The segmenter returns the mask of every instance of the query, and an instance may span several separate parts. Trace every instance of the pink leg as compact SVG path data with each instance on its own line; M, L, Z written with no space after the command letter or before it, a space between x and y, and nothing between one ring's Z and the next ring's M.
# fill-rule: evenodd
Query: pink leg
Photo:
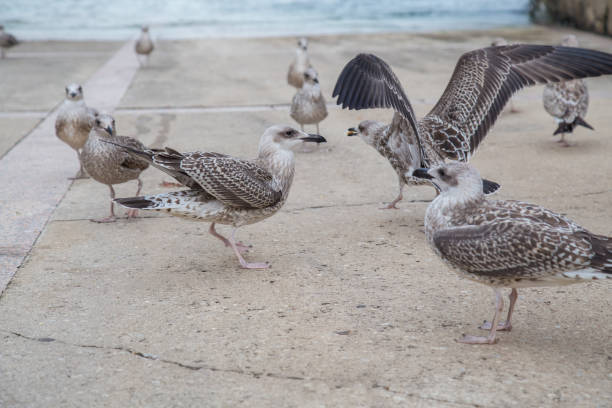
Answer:
M137 216L138 210L136 209L131 209L127 211L127 218L132 218ZM137 190L135 196L139 196L141 191L141 189L143 184L139 177L137 180L138 181L138 185Z
M116 217L114 211L114 203L113 201L115 197L115 193L113 188L112 185L109 185L110 191L111 200L110 201L110 216L102 219L95 219L91 220L92 222L101 223L109 223L114 222L116 221Z
M234 236L237 229L236 227L232 233L232 235L229 240L230 244L234 250L235 253L242 267L246 269L266 269L271 266L266 262L260 263L247 263L242 256L235 242Z
M391 202L389 203L385 206L380 208L381 209L399 209L396 205L397 203L403 199L403 189L404 185L400 180L399 187L399 193L397 197Z
M497 342L496 333L496 328L497 328L500 315L503 310L503 298L499 289L494 288L496 299L495 312L494 317L492 321L491 329L488 336L484 337L480 336L471 336L465 335L457 341L461 343L472 344L494 344Z
M70 180L83 179L89 178L89 177L83 167L83 165L81 159L81 154L78 149L75 149L75 150L77 154L80 166L80 168L78 172L75 177L69 177Z
M209 229L209 233L222 241L226 247L232 247L232 245L230 241L226 238L217 232L215 228L215 224L214 221L211 225ZM241 254L248 252L248 250L252 247L249 245L247 245L241 242L238 242L235 244Z
M500 322L497 327L497 331L511 331L512 327L511 323L511 319L513 311L516 301L518 297L518 293L516 289L512 287L512 290L509 296L509 309L506 321ZM478 328L485 330L491 330L491 322L486 321Z

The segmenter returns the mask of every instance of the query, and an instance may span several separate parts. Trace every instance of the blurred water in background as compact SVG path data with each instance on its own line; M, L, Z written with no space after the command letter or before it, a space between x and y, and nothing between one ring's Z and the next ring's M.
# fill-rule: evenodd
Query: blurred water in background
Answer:
M508 0L500 2L491 0L314 0L307 1L269 0L0 0L0 23L21 39L119 40L133 37L141 24L149 24L155 37L168 39L179 38L252 36L273 36L311 34L352 33L400 31L431 31L465 29L482 29L505 26L517 26L529 24L527 9L529 0Z

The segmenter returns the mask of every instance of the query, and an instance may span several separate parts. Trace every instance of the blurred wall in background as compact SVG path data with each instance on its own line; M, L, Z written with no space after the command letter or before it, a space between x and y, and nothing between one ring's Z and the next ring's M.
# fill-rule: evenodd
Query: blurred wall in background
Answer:
M596 32L601 34L612 35L612 0L531 0L530 5L530 15L533 21L539 23L558 23L570 25L582 29Z

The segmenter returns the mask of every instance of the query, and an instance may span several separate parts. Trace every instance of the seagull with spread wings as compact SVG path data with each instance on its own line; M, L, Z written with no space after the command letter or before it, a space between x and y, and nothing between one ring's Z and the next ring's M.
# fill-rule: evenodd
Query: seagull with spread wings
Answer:
M118 199L114 201L127 208L148 210L165 211L173 215L211 222L209 233L222 241L225 245L233 249L242 267L250 269L269 268L269 263L247 263L242 256L250 247L234 239L238 227L258 222L275 214L285 203L293 180L295 159L293 151L307 142L321 143L326 141L322 136L305 133L287 126L272 126L265 131L260 140L258 156L253 160L240 159L228 155L210 152L197 152L181 153L168 147L163 150L153 149L137 149L127 146L122 146L134 156L146 159L155 167L172 176L189 189L162 194ZM215 231L215 223L231 225L234 229L229 239Z
M446 89L433 109L418 122L400 82L387 63L373 54L360 54L346 64L337 81L333 94L338 104L350 109L393 108L395 112L391 125L373 121L362 121L357 129L349 128L348 136L358 135L390 161L399 178L399 196L385 208L396 208L395 204L401 200L403 187L407 184L419 184L412 174L416 167L433 167L443 163L446 159L468 161L488 132L512 94L526 86L604 75L612 73L612 54L587 49L558 46L514 44L473 50L461 56ZM494 183L490 189L496 190Z

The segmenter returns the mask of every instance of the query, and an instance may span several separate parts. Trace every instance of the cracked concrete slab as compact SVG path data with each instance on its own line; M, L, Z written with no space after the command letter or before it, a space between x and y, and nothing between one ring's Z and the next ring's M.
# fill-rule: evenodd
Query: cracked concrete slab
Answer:
M475 348L454 342L463 333L477 333L477 325L491 314L493 295L489 288L460 279L432 254L423 237L423 212L434 193L430 187L407 188L399 211L379 211L378 206L396 196L396 177L386 161L360 140L346 137L346 129L364 119L389 120L390 111L331 111L320 131L330 142L315 153L298 155L295 180L286 207L272 219L239 230L239 238L254 245L247 260L272 262L271 270L247 271L238 268L234 255L206 232L209 225L155 214L102 226L88 221L107 213L107 188L87 179L73 183L27 260L0 299L0 406L339 406L544 407L607 406L612 403L612 363L609 284L590 283L571 287L520 290L513 332L501 334L499 345ZM534 202L561 211L595 232L612 236L612 220L607 216L612 198L612 172L609 105L612 93L611 79L588 80L594 92L587 118L597 131L579 130L570 138L573 148L560 148L550 135L555 126L540 105L541 88L526 90L516 102L521 114L503 114L472 161L484 175L503 184L499 197ZM284 83L236 81L243 71L232 64L269 47L291 47L292 39L223 41L224 50L211 50L212 42L177 42L153 59L151 71L141 70L120 105L156 106L163 99L179 106L236 104L256 98L274 102L293 92ZM327 91L333 83L335 71L361 47L388 56L421 116L432 107L432 88L441 93L460 53L490 41L482 32L426 35L388 35L320 37L318 51ZM206 149L246 157L254 155L260 133L271 123L292 123L285 111L116 113L119 133L133 135L151 146L169 145L180 150ZM490 33L535 42L556 41L562 31L538 28ZM192 44L204 55L228 54L227 66L216 61L208 71L180 61ZM143 173L146 193L169 191L158 184L170 178L152 168ZM612 51L612 40L579 32L585 45ZM233 90L224 96L209 86L222 75ZM119 185L118 195L133 195L134 184ZM291 53L279 48L266 52L277 57ZM181 76L168 61L175 61L187 73ZM193 78L190 90L183 78ZM283 57L283 75L289 58ZM159 89L152 80L159 75Z

